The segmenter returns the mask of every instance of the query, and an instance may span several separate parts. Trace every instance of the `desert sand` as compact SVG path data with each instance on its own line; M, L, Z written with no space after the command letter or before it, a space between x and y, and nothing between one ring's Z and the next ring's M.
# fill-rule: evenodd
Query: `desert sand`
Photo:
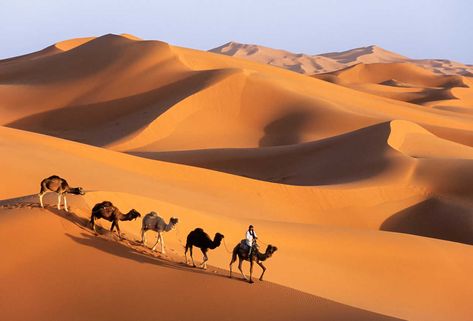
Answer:
M183 319L239 320L250 314L261 320L470 320L473 283L469 275L473 267L473 112L472 78L464 76L436 74L409 62L390 61L394 56L380 52L381 63L366 61L345 69L312 77L262 63L140 39L130 35L107 35L99 37L67 40L30 55L0 61L0 141L2 177L0 188L0 238L5 247L4 262L0 267L1 310L7 320L78 320ZM180 221L176 230L165 233L167 255L153 252L139 243L141 219L120 223L124 240L106 231L111 224L100 219L98 234L86 226L93 205L108 199L125 212L135 207L142 215L155 210L167 219L176 215ZM266 281L248 285L238 276L228 279L229 250L242 239L249 223L255 225L263 250L268 243L279 249L267 262ZM184 265L184 237L196 227L203 227L212 237L217 231L225 235L225 243L209 253L211 267L206 271ZM44 210L38 206L39 181L53 174L66 178L71 185L85 187L85 196L69 195L70 213L55 208L56 196L48 193ZM197 262L201 260L200 252L194 251Z

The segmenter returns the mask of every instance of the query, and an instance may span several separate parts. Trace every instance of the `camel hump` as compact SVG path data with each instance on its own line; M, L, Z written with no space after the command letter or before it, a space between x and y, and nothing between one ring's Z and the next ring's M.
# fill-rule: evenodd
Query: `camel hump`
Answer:
M156 212L153 211L145 215L142 221L142 228L145 229L152 229L157 226L160 221L164 221L163 220Z
M204 230L202 228L198 227L199 228L195 228L194 231L194 232L199 233L204 233Z
M113 207L113 204L109 201L102 201L104 202L98 203L93 207L92 212L95 212L101 210L103 208L109 207Z
M60 177L56 175L53 175L47 178L48 179L62 179Z

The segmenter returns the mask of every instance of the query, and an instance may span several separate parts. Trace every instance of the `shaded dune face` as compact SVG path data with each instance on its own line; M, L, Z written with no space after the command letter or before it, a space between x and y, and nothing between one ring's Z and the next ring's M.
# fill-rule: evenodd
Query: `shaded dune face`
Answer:
M14 128L28 130L91 144L102 146L116 141L123 137L135 132L148 124L150 120L158 117L180 101L204 88L214 79L221 76L218 71L205 71L193 73L186 77L175 82L150 91L122 98L85 105L71 106L64 108L55 109L16 120L5 125Z
M453 104L469 104L470 99L464 99L461 95L455 94L457 88L464 88L464 90L473 94L473 90L466 82L465 77L454 75L439 75L407 62L402 63L361 64L328 74L314 75L316 78L371 94L415 104L434 108L439 105L443 104L447 101Z
M401 178L407 174L415 161L400 153L387 144L392 130L389 123L384 123L345 134L314 142L299 144L295 141L284 146L248 149L214 149L190 151L153 153L139 152L132 152L133 155L202 167L272 182L299 185L321 185L340 184L372 179L384 175ZM297 138L296 136L286 136L286 139Z
M381 230L401 233L405 233L434 238L463 243L473 245L473 211L471 207L444 200L437 198L429 198L429 199L396 213L385 221L380 227Z
M472 81L469 77L432 72L398 55L372 47L314 57L230 44L226 50L235 57L183 48L156 41L143 41L130 35L109 35L61 42L36 53L0 61L0 163L4 184L0 184L0 233L5 250L0 268L0 292L9 294L0 306L7 319L37 320L46 314L59 320L70 319L71 311L78 319L101 320L104 314L116 320L151 320L157 317L148 308L158 300L164 308L159 316L165 320L193 319L197 313L210 319L231 320L248 317L249 309L234 309L237 304L248 307L248 297L258 298L258 311L250 312L254 318L276 320L381 320L388 319L431 320L471 320L472 258L473 150ZM86 227L93 205L105 199L124 209L136 209L139 213L160 212L165 218L180 217L177 229L166 233L167 258L157 255L139 243L142 218L120 223L124 239L118 240L108 233L111 223L101 219L95 235ZM238 279L227 279L230 256L225 247L237 245L249 223L255 225L262 244L278 244L278 253L265 262L267 282L257 282L251 287ZM188 268L183 262L182 238L199 225L211 236L218 232L225 234L224 244L211 252L212 266L209 272ZM38 208L38 182L54 173L87 190L85 195L68 195L69 216L54 207L58 195L46 194L45 209ZM310 77L272 66L263 61L274 54L290 69L307 72L309 66L318 72L331 68L338 71ZM237 58L239 52L262 60L257 62ZM176 304L176 297L186 301L186 310ZM444 68L447 62L436 62L435 68ZM254 276L259 277L260 267L255 266ZM193 259L201 260L199 250ZM77 305L57 304L66 301Z

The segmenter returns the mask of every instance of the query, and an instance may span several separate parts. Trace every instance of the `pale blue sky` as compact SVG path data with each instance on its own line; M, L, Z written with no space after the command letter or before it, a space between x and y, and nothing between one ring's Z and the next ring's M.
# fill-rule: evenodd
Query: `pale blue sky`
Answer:
M39 50L57 41L76 37L117 33L130 33L145 39L157 39L181 46L207 50L232 40L245 43L254 43L271 47L312 54L334 51L340 51L372 44L415 58L446 58L473 64L473 1L467 0L324 0L295 0L291 1L243 0L226 1L208 0L183 1L137 0L130 1L114 0L85 0L77 1L55 0L0 0L0 59Z

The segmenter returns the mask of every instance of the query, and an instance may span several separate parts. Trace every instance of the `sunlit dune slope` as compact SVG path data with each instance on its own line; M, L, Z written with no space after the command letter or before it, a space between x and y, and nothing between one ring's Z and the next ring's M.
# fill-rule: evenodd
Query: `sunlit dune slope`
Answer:
M0 209L0 230L8 261L0 266L1 293L9 293L0 302L3 318L10 320L102 320L106 318L121 320L139 319L146 320L183 320L204 316L210 319L228 320L243 319L248 315L248 309L235 309L235 305L246 306L248 295L256 296L258 308L251 314L261 320L311 320L315 317L325 320L334 319L367 320L395 320L392 318L336 303L291 289L266 282L249 287L247 283L228 279L225 271L212 269L208 273L187 267L181 263L164 260L143 254L140 247L126 242L118 243L107 238L99 238L90 231L72 223L59 212L32 208Z
M84 186L88 192L84 197L69 196L71 211L80 217L88 217L92 206L97 202L106 199L111 200L124 211L135 208L144 213L155 209L168 219L172 215L180 217L179 231L166 234L166 241L171 257L182 258L182 239L185 234L196 226L202 226L211 234L218 231L224 233L229 247L238 242L249 221L257 226L262 242L276 244L280 249L268 263L267 279L288 286L359 308L399 318L439 320L454 316L458 320L468 320L470 286L464 286L472 263L469 259L471 248L467 245L377 230L381 228L391 231L429 232L432 238L435 231L416 230L416 226L409 223L409 212L429 196L419 187L415 188L399 182L391 186L348 185L329 188L288 186L257 181L217 172L143 159L89 146L2 127L0 138L3 157L0 164L5 170L4 179L10 183L0 191L1 199L36 193L42 178L53 173L67 177L72 186ZM88 258L88 251L97 247L104 248L99 253L89 254L98 261L113 259L103 251L122 252L98 245L94 238L68 233L76 237L77 242L60 240ZM223 246L211 253L211 263L223 268L227 267L229 255ZM138 239L140 220L120 223L127 239ZM33 197L2 202L8 204L29 204L37 199ZM24 208L33 215L51 215L46 211L38 212ZM56 198L50 194L45 200L47 204L54 204ZM152 273L154 265L148 264L143 273ZM197 284L201 281L185 276L189 283ZM451 222L451 232L456 233L460 230ZM99 225L109 228L110 222L99 221ZM131 260L123 268L133 268L135 263ZM67 278L66 272L61 270L60 279ZM133 278L130 282L130 290L135 288ZM445 224L441 219L434 224ZM64 239L64 234L53 234ZM55 298L53 292L48 300Z
M85 37L83 38L76 38L59 42L53 45L47 47L39 51L24 55L16 57L0 60L0 66L4 67L8 63L16 63L22 61L27 61L45 57L53 55L69 50L85 43L95 38L93 37Z
M382 177L383 173L372 172L372 179L345 186L309 187L274 184L187 166L145 159L94 147L21 131L0 127L2 147L2 153L13 155L2 159L2 165L5 170L5 178L10 184L0 186L0 194L3 199L28 194L39 189L39 182L24 183L33 176L43 178L54 173L65 176L90 190L100 189L120 191L135 194L138 187L140 195L153 198L159 195L160 199L207 212L228 216L329 225L338 225L376 229L392 212L412 205L417 201L425 199L428 190L421 186L410 186L407 180L409 176L391 181ZM378 210L368 215L366 209L378 206ZM402 157L397 166L399 171L404 167ZM394 164L397 153L393 152ZM115 177L120 177L119 186ZM390 175L388 170L385 175Z
M0 69L1 123L11 127L29 130L123 151L137 150L161 151L214 148L273 146L307 142L340 134L393 119L404 119L419 123L441 136L466 144L473 144L471 132L471 120L437 109L426 109L419 106L368 94L266 65L216 54L172 46L156 41L131 40L124 36L107 35L92 40L62 53L29 61L11 63Z

